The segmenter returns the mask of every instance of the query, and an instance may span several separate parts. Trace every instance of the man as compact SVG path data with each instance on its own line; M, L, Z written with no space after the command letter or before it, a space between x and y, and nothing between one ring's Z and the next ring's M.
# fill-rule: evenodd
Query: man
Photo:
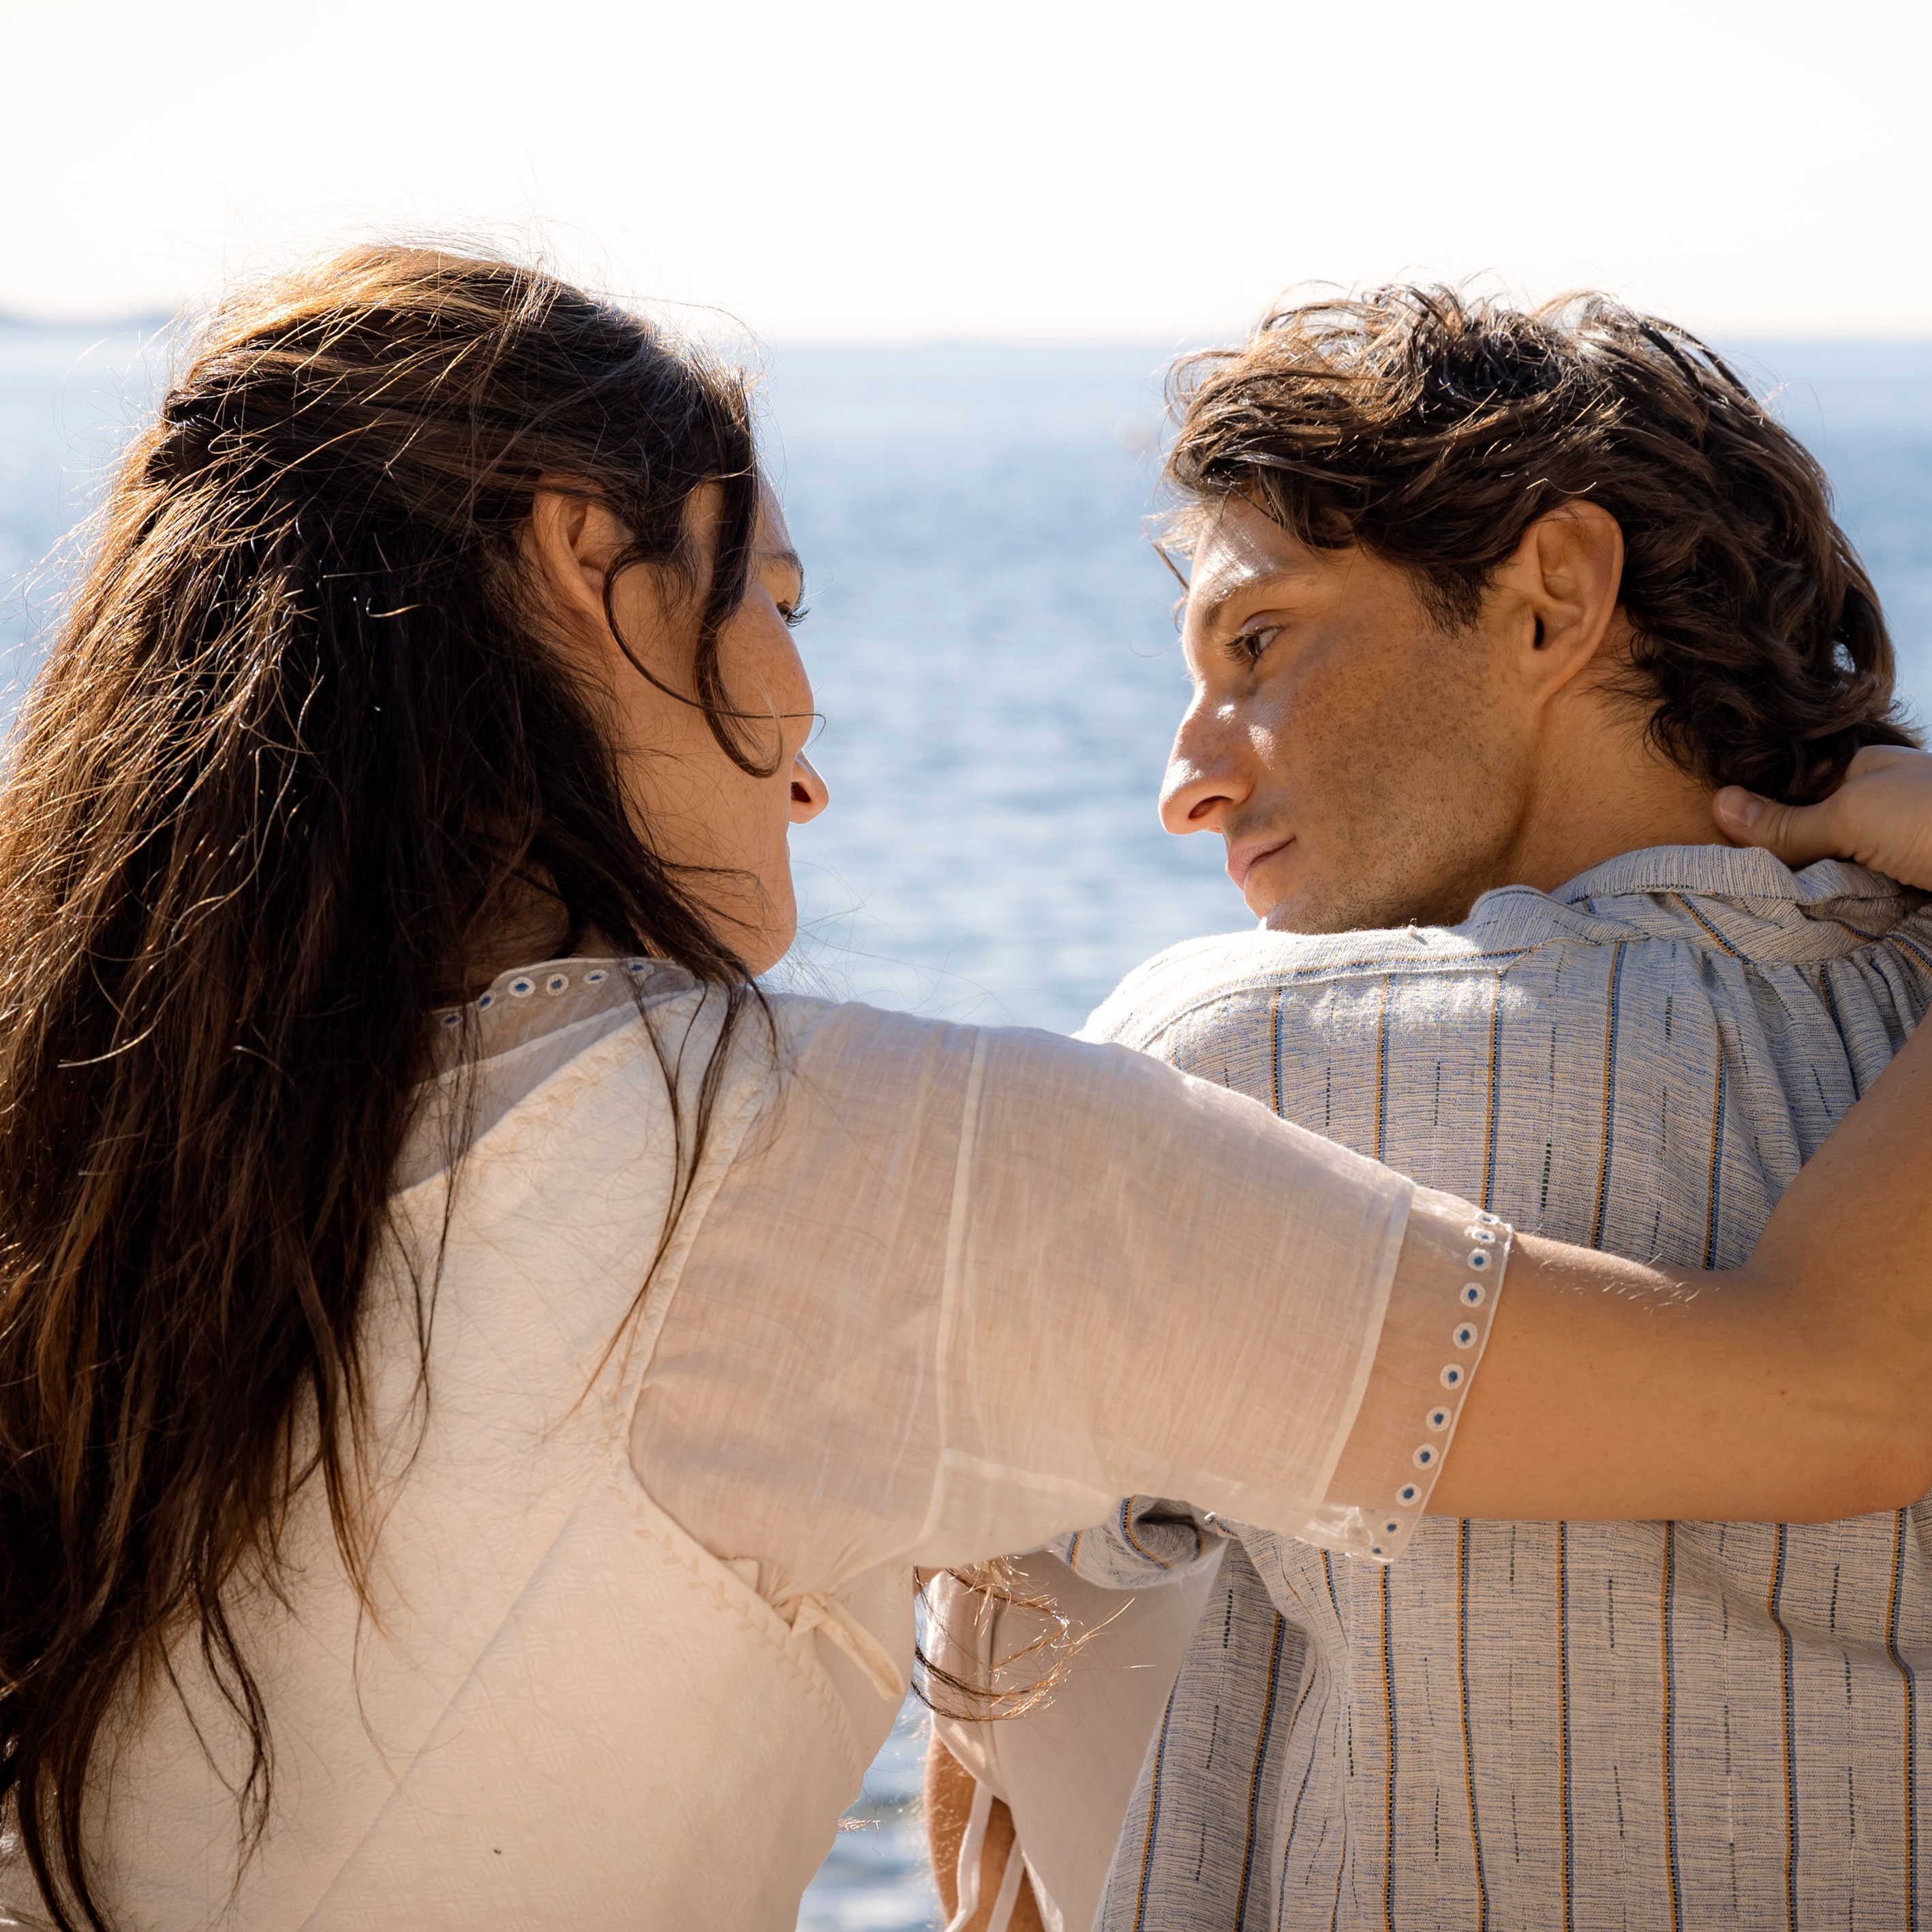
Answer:
M1912 741L1892 711L1891 651L1871 587L1831 517L1822 475L1717 358L1683 332L1594 296L1528 314L1439 292L1399 290L1276 314L1246 346L1193 365L1171 468L1193 556L1183 640L1195 694L1174 745L1161 807L1169 830L1216 831L1260 932L1183 945L1129 977L1088 1028L1216 1079L1526 1227L1638 1256L1724 1267L1743 1258L1778 1194L1932 1002L1932 911L1880 877L1833 862L1798 873L1718 838L1708 802L1727 782L1799 802L1827 793L1859 747ZM1046 1922L1083 1923L1094 1898L1055 1847L1117 1828L1120 1771L1069 1775L1089 1683L1118 1700L1124 1665L1153 1660L1151 1732L1096 1922L1112 1928L1932 1926L1932 1747L1918 1673L1932 1658L1932 1512L1813 1526L1419 1521L1437 1438L1419 1414L1413 1461L1389 1474L1388 1564L1333 1554L1142 1498L1058 1551L1084 1581L1144 1590L1178 1574L1209 1598L1176 1679L1172 1646L1136 1656L1137 1602L1074 1663L1050 1727L942 1726L942 1738L1013 1800ZM934 1758L934 1844L955 1840L971 1785L941 1747ZM1008 1825L994 1808L988 1877Z

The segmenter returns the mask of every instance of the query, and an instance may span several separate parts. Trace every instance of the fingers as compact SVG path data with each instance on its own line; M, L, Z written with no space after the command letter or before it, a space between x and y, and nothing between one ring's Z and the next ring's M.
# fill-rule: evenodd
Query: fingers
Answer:
M1846 849L1838 824L1837 796L1809 806L1792 806L1764 798L1738 786L1721 788L1712 798L1712 815L1724 833L1737 844L1766 848L1795 870L1824 858L1842 855Z
M1825 858L1844 858L1921 890L1932 890L1932 752L1898 746L1864 747L1851 761L1843 782L1828 799L1809 806L1787 806L1733 785L1718 791L1712 800L1714 820L1736 844L1768 849L1796 870Z

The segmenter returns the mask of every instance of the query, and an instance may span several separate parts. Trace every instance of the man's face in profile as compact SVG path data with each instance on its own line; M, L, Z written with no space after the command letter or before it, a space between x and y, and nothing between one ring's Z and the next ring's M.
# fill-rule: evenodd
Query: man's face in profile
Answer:
M1318 933L1420 922L1455 923L1505 872L1530 795L1532 747L1517 739L1495 685L1501 652L1481 624L1449 630L1422 604L1410 574L1359 548L1328 551L1304 544L1248 502L1235 496L1207 510L1194 553L1182 639L1193 696L1172 748L1160 806L1170 832L1219 831L1228 844L1228 872L1254 914L1274 928Z

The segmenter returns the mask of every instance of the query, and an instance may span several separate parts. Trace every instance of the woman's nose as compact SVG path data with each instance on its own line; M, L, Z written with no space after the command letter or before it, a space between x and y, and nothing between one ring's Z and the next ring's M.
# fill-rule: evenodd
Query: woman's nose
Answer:
M1192 713L1183 722L1172 748L1160 794L1160 813L1165 830L1176 836L1220 830L1227 813L1247 794L1227 747Z
M829 805L829 789L824 778L802 751L795 755L791 771L790 819L793 824L804 824L817 817Z

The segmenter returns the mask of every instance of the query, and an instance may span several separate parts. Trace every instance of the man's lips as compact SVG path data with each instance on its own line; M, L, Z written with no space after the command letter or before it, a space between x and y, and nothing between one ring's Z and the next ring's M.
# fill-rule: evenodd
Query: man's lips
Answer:
M1237 841L1229 846L1225 870L1237 888L1245 892L1250 876L1258 865L1294 844L1293 835L1285 838L1256 838Z

